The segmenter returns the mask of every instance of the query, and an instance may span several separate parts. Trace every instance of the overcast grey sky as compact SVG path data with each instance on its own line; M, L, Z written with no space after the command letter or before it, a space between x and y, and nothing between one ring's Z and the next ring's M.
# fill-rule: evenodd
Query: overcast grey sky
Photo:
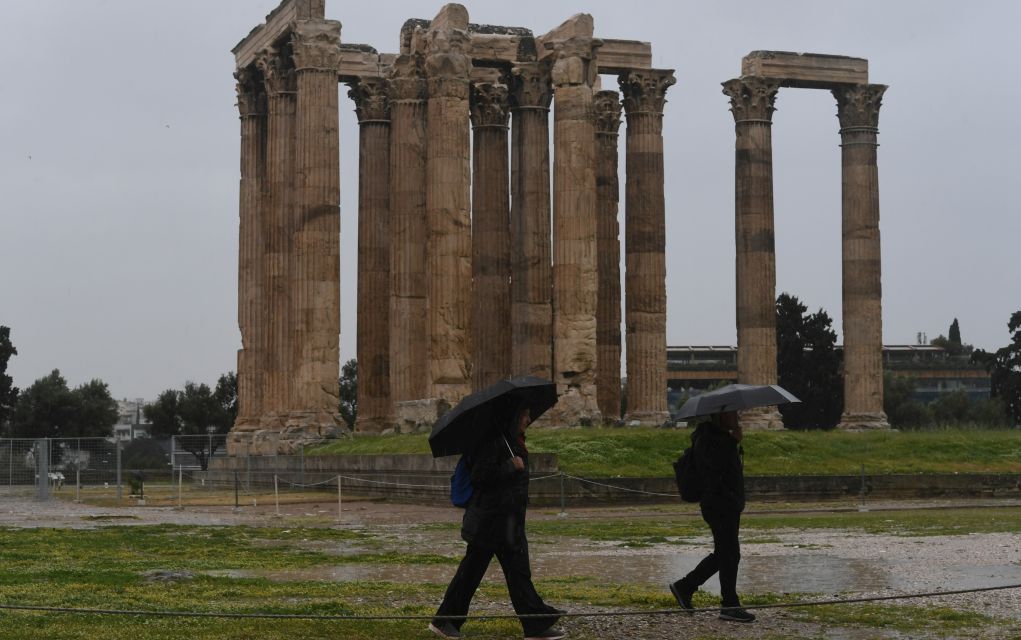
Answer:
M230 49L276 5L275 0L37 0L4 3L5 32L0 53L7 62L0 80L0 324L9 325L18 352L9 369L21 388L58 367L73 386L99 376L117 397L146 397L189 380L213 382L220 373L235 368L239 336L236 323L238 130ZM850 55L869 59L871 82L889 84L881 114L879 148L885 343L913 343L919 330L933 338L958 317L964 340L987 349L1006 344L1008 315L1021 307L1021 222L1015 184L1021 174L1016 44L1021 2L911 0L746 2L486 0L466 3L473 22L527 26L539 35L578 11L594 15L597 36L652 41L654 66L677 69L665 115L669 344L734 344L733 121L719 83L740 74L740 58L752 50L769 49ZM779 94L773 128L778 289L798 295L812 310L823 306L840 326L840 160L834 99L827 92L786 89ZM357 172L357 130L351 103L342 87L342 359L354 357ZM343 23L342 39L394 52L404 18L433 16L440 2L329 2L326 15Z

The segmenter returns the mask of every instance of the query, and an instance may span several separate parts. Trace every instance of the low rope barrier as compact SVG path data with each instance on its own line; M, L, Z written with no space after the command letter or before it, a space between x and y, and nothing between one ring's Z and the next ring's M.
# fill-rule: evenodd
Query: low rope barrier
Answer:
M85 615L112 615L191 618L262 619L352 621L496 620L507 619L548 618L552 614L478 614L471 616L408 614L282 614L260 613L200 612L165 610L136 610L58 607L32 605L0 604L0 610L74 614ZM1017 589L1021 588L1021 583L964 589L838 599L813 600L755 605L742 605L742 609L753 610L811 607L924 598ZM673 608L669 609L604 611L600 612L563 612L554 615L560 618L593 618L699 614L704 613L717 613L730 607L704 607L689 609Z
M562 476L584 483L626 492L636 493L648 495L677 498L680 497L675 493L662 493L652 492L607 484L571 475L566 473Z

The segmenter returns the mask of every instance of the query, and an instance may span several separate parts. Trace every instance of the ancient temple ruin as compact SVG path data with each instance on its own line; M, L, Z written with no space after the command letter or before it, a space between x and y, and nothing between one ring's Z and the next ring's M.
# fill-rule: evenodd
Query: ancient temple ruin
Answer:
M877 155L878 117L885 85L868 84L868 60L839 56L755 50L743 59L741 77L723 82L724 92L729 97L736 128L736 257L738 361L738 381L750 384L776 384L777 377L774 226L771 128L776 96L781 87L831 90L836 100L842 158L842 275L844 359L844 409L839 428L854 429L890 428L883 407L881 268ZM783 428L779 413L773 408L748 412L741 418L747 427L762 429Z
M587 424L620 418L620 302L625 303L629 423L660 424L666 417L666 299L662 114L667 90L675 82L672 70L652 69L650 43L596 38L592 16L580 13L540 37L525 28L474 25L463 5L446 4L432 20L407 20L391 53L341 41L341 23L325 19L324 0L286 0L234 48L241 129L239 316L242 344L238 359L240 413L228 443L233 452L279 453L338 432L339 318L339 144L355 137L338 131L338 82L349 86L359 121L357 356L359 364L358 431L427 424L471 390L509 376L532 374L554 379L562 400L545 420L553 424ZM619 241L617 136L622 112L626 120L625 247ZM601 90L600 75L617 77L620 90ZM625 255L625 288L620 291L619 256Z

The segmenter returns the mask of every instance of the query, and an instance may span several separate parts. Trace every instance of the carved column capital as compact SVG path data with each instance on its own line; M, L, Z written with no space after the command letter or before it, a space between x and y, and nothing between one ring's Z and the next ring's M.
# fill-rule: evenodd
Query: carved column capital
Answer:
M350 83L348 94L355 103L359 124L371 121L390 121L390 100L389 81L384 78L361 78Z
M520 63L512 69L509 80L509 92L512 109L532 108L549 109L553 97L549 66L539 62Z
M621 121L621 113L622 107L619 92L610 90L596 92L593 98L593 111L595 122L596 133L616 135Z
M425 51L424 66L427 78L429 95L439 97L454 97L467 98L469 78L471 67L471 59L467 53L470 43L470 38L467 31L453 28L430 30L425 33Z
M291 44L295 68L299 71L307 69L317 70L336 71L340 61L340 39L341 25L338 21L326 20L303 20L295 23L291 36Z
M426 82L423 72L423 61L420 55L413 54L411 55L398 55L392 66L389 85L391 101L420 101L426 99Z
M555 59L551 71L551 78L554 86L593 85L597 77L596 52L602 45L602 40L586 37L573 37L563 41L552 43L552 47L555 53Z
M879 113L882 102L882 98L888 86L876 84L860 84L832 89L832 92L837 101L837 115L842 129L853 127L878 127Z
M772 114L775 110L774 104L780 84L778 80L753 76L748 76L730 80L723 83L723 91L730 99L732 112L736 123L749 122L756 122L771 123Z
M267 47L256 56L256 66L261 73L265 84L266 93L271 95L295 91L295 84L294 69L284 57L279 50L274 47Z
M261 115L266 111L264 102L265 94L262 80L257 70L250 66L235 71L234 76L236 81L237 104L241 118Z
M476 128L483 127L507 127L509 114L508 88L506 85L486 82L472 84L470 96L470 111L472 126Z
M666 100L665 95L668 88L676 83L673 70L647 69L649 70L629 71L620 75L618 81L623 97L623 107L628 114L644 112L662 114Z

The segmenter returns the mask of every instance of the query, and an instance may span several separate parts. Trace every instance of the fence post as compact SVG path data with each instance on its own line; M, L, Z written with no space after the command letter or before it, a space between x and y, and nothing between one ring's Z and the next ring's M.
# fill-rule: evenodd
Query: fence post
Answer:
M9 440L9 486L13 486L13 446L14 442L13 440Z
M337 477L338 503L338 507L337 520L339 524L342 519L342 479L339 474Z
M118 438L116 448L116 496L119 502L122 498L122 460L121 456L122 450L122 443Z
M234 484L235 510L239 510L239 474L237 470L235 470L234 475L235 482Z
M274 476L274 492L275 498L276 516L279 517L281 516L279 505L278 477L275 473Z
M50 499L49 482L49 439L44 438L36 440L38 451L36 463L37 483L37 500L42 501L46 501Z
M562 517L567 515L565 505L565 475L561 470L560 475L560 504L561 508L558 516Z
M182 495L183 487L183 468L178 466L178 508L183 510L183 499Z

